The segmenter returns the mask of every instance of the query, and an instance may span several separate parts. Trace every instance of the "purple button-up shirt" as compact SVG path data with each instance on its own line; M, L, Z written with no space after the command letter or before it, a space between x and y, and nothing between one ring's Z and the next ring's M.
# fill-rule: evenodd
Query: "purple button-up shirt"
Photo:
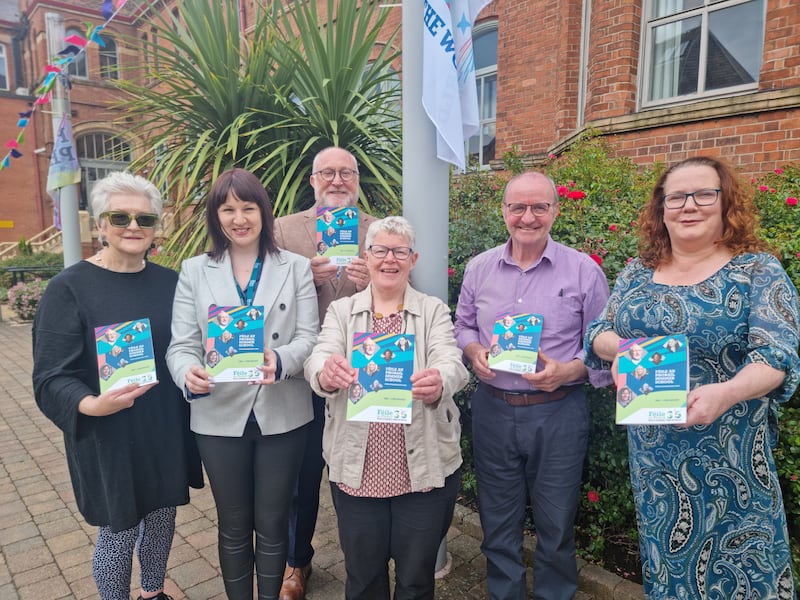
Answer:
M582 343L588 324L602 312L609 297L607 280L602 270L589 256L549 239L544 251L538 262L523 270L519 267L511 256L511 241L482 253L471 260L466 267L456 313L455 333L458 346L463 350L470 342L477 342L489 349L494 323L504 313L534 313L543 315L543 327L539 346L548 356L564 363L577 358L583 361L584 353ZM511 391L526 391L533 388L521 375L496 371L497 376L489 382L492 386ZM589 380L596 388L611 384L610 372L589 369Z

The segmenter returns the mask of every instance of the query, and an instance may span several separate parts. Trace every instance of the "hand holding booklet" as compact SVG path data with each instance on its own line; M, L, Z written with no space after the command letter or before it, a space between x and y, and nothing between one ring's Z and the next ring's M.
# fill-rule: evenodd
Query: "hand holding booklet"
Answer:
M685 335L670 335L653 337L621 339L619 343L618 356L616 419L617 424L682 424L686 422L687 399L689 381L688 344Z
M352 366L358 370L358 380L350 386L348 391L347 420L410 424L412 416L412 398L410 378L413 372L414 360L414 335L406 334L379 334L367 332L356 332L353 339Z
M519 374L535 373L543 322L542 315L527 313L508 314L499 315L494 325L489 352L488 362L490 369Z
M259 367L264 364L264 325L263 306L223 306L211 305L208 310L208 332L206 344L205 361L206 370L215 382L256 382L261 380L263 375Z
M354 257L358 256L358 225L359 219L357 207L333 207L319 206L317 210L317 255L329 257L332 264L343 266L350 264Z
M98 365L98 373L101 393L133 383L143 386L157 382L153 345L149 319L144 318L139 320L110 324L94 328Z

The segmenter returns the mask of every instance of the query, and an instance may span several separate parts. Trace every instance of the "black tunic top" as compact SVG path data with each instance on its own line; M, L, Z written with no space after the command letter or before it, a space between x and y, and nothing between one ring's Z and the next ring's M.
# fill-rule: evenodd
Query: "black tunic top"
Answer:
M173 297L178 277L174 271L148 263L140 273L117 273L83 261L66 269L50 281L40 302L33 326L33 383L36 402L45 415L63 431L68 464L78 508L88 523L98 526L110 526L115 533L133 527L147 514L158 508L186 504L189 500L188 486L202 487L203 481L199 458L188 424L188 406L170 376L164 358L169 343ZM108 416L92 417L78 413L78 405L83 396L100 394L94 327L143 318L150 318L158 384L135 401L133 406Z

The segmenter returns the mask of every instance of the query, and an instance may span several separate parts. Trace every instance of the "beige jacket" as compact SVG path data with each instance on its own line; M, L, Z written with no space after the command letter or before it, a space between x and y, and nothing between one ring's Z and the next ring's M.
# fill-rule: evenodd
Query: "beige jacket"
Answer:
M423 294L408 286L404 298L404 332L415 336L414 371L435 367L440 371L443 383L442 397L437 403L428 404L415 400L412 406L412 423L405 426L406 451L412 490L417 491L429 487L443 487L445 479L461 465L459 411L453 400L453 395L465 386L468 380L468 373L462 362L462 355L455 342L449 308L437 298ZM305 375L316 393L326 398L326 417L323 439L323 455L329 467L329 479L356 488L361 487L369 426L368 422L348 422L345 417L347 405L346 389L329 394L320 388L317 376L329 356L336 353L351 359L353 333L372 330L371 285L351 297L337 300L330 304L316 345L304 365Z

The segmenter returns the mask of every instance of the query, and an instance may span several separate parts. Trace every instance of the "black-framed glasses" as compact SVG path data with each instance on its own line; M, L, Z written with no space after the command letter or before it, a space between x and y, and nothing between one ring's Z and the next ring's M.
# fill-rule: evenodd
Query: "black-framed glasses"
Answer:
M407 260L413 252L413 249L409 247L396 247L392 248L381 245L370 245L368 250L374 258L382 259L386 257L390 251L397 260Z
M320 176L325 182L332 182L338 174L342 181L347 182L355 179L358 175L358 171L353 169L343 168L338 170L331 168L328 168L319 170L311 174Z
M717 188L706 188L688 193L672 193L663 195L662 200L666 208L671 210L683 208L691 195L696 206L709 206L714 204L717 200L721 190Z
M518 217L522 217L529 208L534 216L544 216L549 212L553 205L552 203L537 203L533 204L517 203L506 203L505 205L512 216Z
M137 223L138 227L145 229L151 229L157 226L159 218L157 214L153 213L129 213L122 211L105 211L98 216L101 218L106 218L111 226L118 228L127 228L134 219Z

